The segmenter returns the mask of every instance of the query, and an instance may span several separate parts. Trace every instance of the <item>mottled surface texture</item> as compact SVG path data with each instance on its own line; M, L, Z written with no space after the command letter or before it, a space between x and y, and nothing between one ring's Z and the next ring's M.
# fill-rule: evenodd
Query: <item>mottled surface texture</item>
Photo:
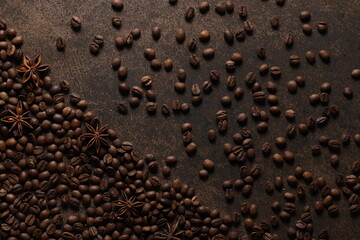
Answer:
M278 175L287 176L297 165L302 166L314 173L314 177L324 176L330 187L335 187L333 174L340 172L347 175L351 173L351 164L358 159L360 148L353 144L340 150L340 167L336 170L329 165L329 151L323 147L321 157L312 157L309 146L317 144L319 135L327 135L332 139L340 138L341 134L347 131L352 136L359 131L360 83L351 79L350 74L352 69L360 67L360 20L359 16L360 4L359 0L288 0L284 7L278 7L274 1L249 0L235 1L236 5L242 4L248 6L249 18L254 24L254 34L243 42L237 42L231 47L223 41L223 31L227 28L234 30L243 24L236 12L222 16L215 14L213 0L209 14L201 15L197 12L191 24L183 18L187 6L197 7L199 1L189 0L179 0L177 6L170 6L166 0L127 0L122 12L113 12L109 0L1 0L0 15L25 38L23 49L26 54L31 56L42 54L43 62L51 64L51 75L56 83L64 79L70 81L73 90L90 102L89 109L99 115L103 124L108 124L120 133L122 139L131 141L142 156L146 153L154 153L161 164L166 155L178 155L179 162L172 172L172 178L179 177L185 182L196 188L199 195L208 206L221 209L224 214L237 210L242 202L259 204L259 219L271 217L270 202L274 200L285 201L277 191L272 197L265 194L262 184ZM285 164L283 168L276 168L270 159L261 156L260 147L265 141L274 142L275 137L282 136L288 123L283 115L278 118L270 117L268 134L258 135L255 123L250 118L247 125L252 131L257 156L255 162L262 166L262 177L256 181L251 199L246 199L238 193L233 204L226 204L221 186L222 180L239 178L239 167L230 165L222 150L223 143L232 142L231 136L240 129L235 117L241 112L248 113L254 104L249 90L243 81L247 72L257 70L262 61L256 57L255 48L261 46L267 49L267 57L265 63L282 67L282 76L277 82L281 110L292 109L296 111L296 123L303 123L308 116L316 117L321 115L323 106L311 107L308 102L308 95L319 91L320 83L327 81L333 84L329 102L337 104L341 107L340 115L336 120L332 119L327 126L310 133L306 138L300 135L289 141L287 149L296 153L296 162L291 166ZM169 103L175 98L191 104L191 85L208 80L208 72L213 69L220 69L223 81L209 94L204 96L203 103L198 107L192 107L189 114L172 115L166 119L159 111L155 116L148 116L145 110L146 99L142 100L139 107L124 116L117 113L117 102L122 98L118 91L118 77L109 64L114 56L121 56L122 62L129 70L127 81L130 86L139 85L141 76L150 74L154 80L154 88L158 95L158 104ZM243 53L244 63L236 69L237 85L245 89L244 99L234 102L229 110L229 128L226 134L218 137L216 143L212 144L207 141L207 130L216 127L215 112L221 108L220 97L231 92L227 90L225 83L227 74L223 65L235 51ZM325 210L321 216L314 213L314 234L324 228L328 228L332 239L360 239L359 219L350 217L347 200L343 199L339 204L341 209L339 218L330 218ZM197 37L199 32L204 29L211 31L211 40L206 44L199 44L197 53L200 57L204 47L216 48L215 59L208 61L202 60L200 69L192 70L188 62L189 51L186 46L177 44L174 37L176 28L186 28L187 37ZM142 52L147 47L154 48L160 61L171 57L174 61L174 70L168 73L163 70L154 74ZM186 156L178 125L187 121L192 122L194 139L198 146L198 153L193 157ZM141 38L133 44L132 48L119 51L114 47L114 37L126 36L132 28L140 28L142 32ZM325 65L318 59L314 67L307 64L304 57L307 50L317 52L326 48L331 54L331 64ZM173 84L176 79L176 70L182 67L187 70L187 91L180 96L173 89ZM310 37L303 34L298 16L301 10L311 10L313 33ZM216 169L207 182L200 180L197 172L202 168L201 163L206 157L215 161ZM96 58L89 53L88 46L95 34L102 34L105 38L105 45ZM286 83L300 74L306 78L306 86L293 95L288 93ZM68 22L74 14L82 18L82 30L74 33ZM290 51L284 47L283 36L291 32L295 37L295 45ZM58 36L64 37L67 45L65 53L56 51L55 41ZM301 56L300 68L290 68L287 58L294 54ZM325 36L316 31L316 23L323 20L329 24L329 31ZM154 25L162 28L162 37L156 42L152 40L151 29ZM111 18L116 15L121 16L123 24L119 31L111 26ZM344 98L341 91L347 86L354 88L354 97L351 101ZM271 29L269 21L272 16L280 17L280 29L275 31ZM322 197L318 195L306 198L306 203L311 205ZM263 86L272 76L260 76L256 77ZM279 231L285 239L288 224L281 224ZM266 105L262 109L268 110L270 106ZM273 152L281 151L273 147ZM293 218L291 225L297 220ZM291 190L286 184L286 190Z

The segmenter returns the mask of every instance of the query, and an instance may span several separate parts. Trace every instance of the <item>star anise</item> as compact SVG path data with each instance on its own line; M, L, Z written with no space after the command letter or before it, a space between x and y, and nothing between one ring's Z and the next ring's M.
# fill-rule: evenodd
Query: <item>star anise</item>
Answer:
M9 130L10 133L17 125L17 129L20 136L22 136L23 130L23 126L25 126L28 128L33 129L33 128L27 121L31 118L26 116L29 112L30 111L23 113L23 108L22 103L23 102L19 101L16 107L16 109L14 113L11 109L6 110L11 114L8 116L6 116L1 119L2 122L11 123L13 124Z
M87 149L94 145L97 153L101 152L100 151L101 144L102 144L107 147L110 147L109 143L107 141L104 137L106 137L110 135L106 133L108 128L108 126L106 125L100 128L98 123L95 128L89 124L85 123L87 128L87 129L91 132L82 134L81 137L88 138L90 138L86 146L86 150Z
M114 201L113 204L118 207L119 207L119 209L116 214L116 217L124 217L127 219L132 219L130 218L135 217L139 216L139 213L138 208L142 207L144 204L143 202L137 201L135 196L133 196L130 198L128 198L127 194L123 191L121 191L121 194L122 198L123 199Z
M19 66L17 69L18 72L24 73L22 83L25 83L31 79L32 79L36 86L37 87L39 86L39 82L40 78L39 73L45 71L49 68L49 65L45 64L41 64L41 57L42 56L38 55L33 59L28 58L30 57L24 56L23 63L23 65Z
M178 230L179 220L178 220L171 226L168 222L166 228L161 232L156 232L155 234L155 238L153 239L162 240L179 240L183 239L181 237L184 232L185 231L180 231Z

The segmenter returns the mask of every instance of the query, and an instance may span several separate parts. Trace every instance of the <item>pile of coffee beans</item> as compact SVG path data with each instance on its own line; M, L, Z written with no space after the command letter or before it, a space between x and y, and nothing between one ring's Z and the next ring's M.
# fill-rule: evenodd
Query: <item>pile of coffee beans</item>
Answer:
M100 121L93 112L87 110L88 102L79 95L70 91L70 84L66 79L54 85L39 57L24 57L21 48L23 39L16 30L7 26L5 20L0 19L0 120L0 239L62 239L66 240L81 239L132 239L185 239L276 240L282 238L274 231L279 228L286 231L289 239L329 239L328 229L316 229L313 214L320 215L325 211L331 219L339 215L342 197L349 203L348 211L353 218L359 215L360 171L360 161L355 159L348 175L334 174L334 181L330 182L299 165L285 176L276 175L271 179L266 179L261 189L272 198L268 207L274 212L272 216L259 215L259 206L249 200L263 171L273 171L263 168L257 161L256 148L260 148L263 158L273 162L275 168L296 164L297 154L287 149L288 143L299 134L305 136L323 128L340 114L340 108L335 102L330 104L332 85L329 81L321 83L319 90L310 94L307 105L321 107L322 113L317 116L307 116L304 122L294 123L299 113L292 109L280 109L277 89L284 67L266 64L267 52L262 45L253 50L263 63L245 74L244 79L237 79L235 72L245 60L240 52L233 52L228 60L209 72L208 80L186 86L187 71L181 68L173 72L176 67L172 58L159 59L157 50L149 47L143 50L144 57L149 63L149 71L154 72L164 70L175 75L174 94L181 94L191 90L191 98L184 102L175 98L170 103L158 103L152 73L142 76L134 86L129 86L127 79L129 69L124 65L120 56L111 59L111 65L119 80L118 90L123 98L117 105L118 113L125 115L146 100L145 109L150 116L159 110L165 116L189 113L192 107L200 105L213 90L213 86L225 83L229 93L220 98L222 109L216 109L213 114L214 124L207 132L208 143L213 144L230 130L229 123L235 121L241 126L238 132L233 133L232 140L223 144L224 154L231 166L238 168L239 178L225 180L221 183L225 202L231 204L237 196L245 200L230 214L223 214L202 204L194 189L177 178L170 180L172 168L176 167L179 160L175 155L167 155L161 168L162 177L158 175L160 162L153 154L138 155L132 143ZM238 14L242 26L237 29L225 29L221 32L211 32L205 28L192 38L181 28L174 30L174 37L179 45L185 45L189 55L187 64L195 70L212 59L216 59L216 49L210 46L203 49L202 55L195 54L199 45L207 44L214 35L221 35L225 45L231 46L256 34L250 11L246 6L230 0L219 2L213 5L204 0L196 6L189 6L184 10L183 21L190 23L212 10L220 17L229 14ZM307 149L315 158L321 155L325 148L331 153L327 163L336 170L341 160L340 151L353 141L360 148L360 134L350 136L345 130L335 140L323 135ZM269 131L270 116L284 117L288 124L282 135L261 144L256 143L253 139L254 134L262 135ZM299 15L302 33L310 37L314 34L326 35L329 30L328 23L320 21L314 25L311 21L312 13L303 10ZM194 140L193 123L185 122L180 127L185 152L189 156L196 155L200 150ZM303 54L308 65L331 64L331 51L324 49L317 51L310 49ZM240 112L234 120L228 110L234 101L241 101L244 96L247 87L253 102L250 112ZM114 46L120 50L133 47L133 42L141 38L141 29L135 28L124 36L115 37ZM216 169L217 161L205 159L197 163L203 168L197 172L200 179L206 181ZM294 95L304 87L306 80L304 76L297 76L285 83L289 93ZM104 36L95 34L89 45L90 53L96 56L104 45ZM279 16L272 16L268 21L270 31L276 31L284 20ZM298 68L302 63L300 54L288 56L290 68ZM291 49L295 43L295 37L288 32L282 39L285 48ZM83 23L79 17L73 16L70 20L70 25L74 31L80 32ZM152 41L158 41L163 38L161 28L155 25L151 30ZM118 13L126 7L123 0L111 0L111 8ZM114 15L110 24L117 29L122 28L122 18ZM66 46L64 37L57 37L56 48L63 52ZM344 98L351 99L354 93L350 86L343 90ZM349 76L355 80L360 79L360 69L353 69ZM265 85L257 79L257 73L271 78ZM285 0L275 0L279 7L285 6ZM223 82L220 67L228 74ZM247 125L250 120L257 126L252 130ZM178 0L169 0L169 4L176 5ZM240 87L239 81L244 81L245 87ZM282 200L276 200L279 195Z

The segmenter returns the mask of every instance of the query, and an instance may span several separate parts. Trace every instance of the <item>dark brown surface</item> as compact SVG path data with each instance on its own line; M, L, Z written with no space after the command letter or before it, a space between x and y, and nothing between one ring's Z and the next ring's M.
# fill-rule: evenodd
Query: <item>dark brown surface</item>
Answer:
M351 165L358 157L360 150L354 143L340 151L340 167L336 171L330 166L328 149L323 148L321 157L312 157L309 146L316 144L319 135L327 135L332 139L338 138L346 131L352 136L359 131L359 83L350 78L351 70L359 67L360 56L359 33L360 19L358 15L360 4L358 0L319 0L287 1L284 7L279 7L272 1L249 0L241 2L248 7L249 17L255 27L254 34L241 43L237 42L231 47L223 41L223 31L227 28L234 30L243 24L236 12L221 17L213 12L216 1L212 1L210 12L201 16L198 11L191 24L183 18L187 6L197 7L197 1L180 0L176 6L170 6L166 0L156 1L143 0L127 1L122 12L113 12L108 0L57 1L39 0L1 0L0 15L26 39L22 50L28 55L42 54L44 63L51 64L51 75L57 83L65 78L71 82L73 92L77 92L90 102L89 109L99 115L102 121L121 133L123 139L133 142L140 154L154 153L162 165L166 155L177 155L180 160L171 177L179 177L185 182L196 188L199 195L208 206L221 209L224 214L239 210L240 202L259 203L259 219L271 217L270 202L276 200L285 201L277 191L271 198L265 194L262 184L278 175L287 176L297 166L301 166L314 173L314 177L324 176L330 187L335 187L333 173L351 174ZM282 168L276 168L269 158L261 157L260 146L266 141L273 142L276 137L283 136L288 123L283 115L278 118L270 117L268 134L260 135L256 132L255 124L250 118L247 126L252 130L257 154L255 162L261 165L263 171L249 200L238 193L233 204L226 204L221 187L222 180L239 178L239 168L229 164L222 150L223 143L232 142L231 135L241 129L235 119L239 112L248 112L254 104L249 90L243 82L247 72L256 71L263 62L257 58L255 49L261 46L267 49L266 63L282 67L282 77L277 81L280 106L283 111L290 108L296 111L296 123L303 123L308 116L316 117L321 115L323 106L311 107L308 102L308 95L319 91L320 83L327 81L334 85L330 97L330 104L335 103L341 107L340 116L322 129L318 129L306 137L299 135L289 141L287 149L296 153L296 160L293 166L286 165ZM141 100L140 107L123 116L117 113L116 106L121 97L118 91L119 80L111 68L111 58L121 56L122 62L129 70L127 81L131 86L140 84L141 75L153 75L155 89L158 94L158 107L175 99L190 103L191 99L190 85L208 80L209 70L216 69L222 71L222 81L211 94L205 96L202 104L198 107L192 107L189 114L172 115L166 119L159 111L156 116L148 116L145 110L146 99ZM216 128L215 113L221 108L220 97L226 94L233 95L226 87L225 61L229 59L232 52L242 52L245 62L236 70L237 84L246 90L242 101L234 101L229 111L229 131L223 136L218 136L216 143L212 144L207 141L207 129ZM338 218L329 218L326 211L314 219L315 236L321 228L330 229L331 239L360 239L359 219L350 217L346 198L339 202L340 214ZM189 52L185 44L180 45L175 42L175 30L180 27L186 29L187 37L197 38L199 31L206 29L211 31L211 40L206 44L199 44L196 54L200 57L204 48L211 47L216 48L215 59L207 61L203 59L199 70L191 69L188 62ZM168 73L163 70L156 73L151 70L148 61L143 58L143 50L147 47L154 48L160 61L171 57L174 61L174 70ZM192 122L194 140L198 146L198 153L193 157L186 156L181 138L180 124L187 121ZM119 51L114 47L114 37L125 36L134 28L141 28L142 37L133 44L132 48ZM331 52L331 63L325 66L317 56L317 62L313 67L306 63L305 54L309 49L317 54L322 48ZM179 95L173 89L177 68L187 68L187 89L185 94ZM217 168L207 181L199 180L198 172L205 157L214 160ZM314 32L309 37L303 34L298 16L301 10L310 10L312 14L311 23ZM105 45L96 58L89 53L88 46L95 34L102 34L105 38ZM294 95L288 94L286 82L301 74L306 80L306 86ZM81 32L74 32L68 23L73 14L83 19ZM290 51L285 48L283 38L288 33L295 35L295 45ZM316 31L316 23L323 20L329 24L329 32L323 36ZM289 67L288 58L294 54L301 56L301 66L297 69ZM67 46L65 52L56 52L55 41L58 36L63 36ZM111 26L111 18L116 15L121 16L124 23L119 31ZM163 32L159 41L154 42L151 35L151 28L158 25ZM354 89L354 97L351 101L343 98L342 91L347 85ZM280 30L271 30L270 19L273 15L280 18ZM264 85L271 77L257 75L258 81ZM322 196L306 198L306 203L311 205ZM287 224L282 224L279 230L285 239ZM268 104L260 108L268 110ZM281 151L273 147L273 152ZM286 190L293 190L286 186Z

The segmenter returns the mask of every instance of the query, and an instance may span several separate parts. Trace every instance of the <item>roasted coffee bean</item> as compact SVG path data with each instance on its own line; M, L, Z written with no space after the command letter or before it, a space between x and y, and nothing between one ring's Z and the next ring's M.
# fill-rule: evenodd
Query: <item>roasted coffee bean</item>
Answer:
M325 63L331 62L330 61L330 53L326 50L320 50L319 55L320 59Z
M246 33L244 29L240 28L236 30L234 34L236 39L239 41L243 41L245 39Z
M302 27L303 34L304 33L307 35L311 35L312 33L312 26L309 24L303 24Z
M212 70L210 73L210 78L211 82L215 83L213 84L218 84L220 80L220 72L216 70Z
M216 140L216 131L212 129L211 128L208 132L208 140L211 142L215 142Z
M79 30L81 27L81 21L79 17L75 16L73 16L70 21L70 23L73 29L75 30Z
M160 27L156 26L154 27L153 27L151 31L153 39L156 41L160 39L161 35L161 31Z
M268 73L269 69L269 65L267 64L263 64L261 65L260 65L258 70L261 75L266 75Z
M278 17L273 16L273 17L270 18L270 23L272 28L274 29L278 29L280 24L280 21Z
M226 6L225 2L218 2L215 6L215 12L220 15L224 15L226 11Z
M198 56L192 55L189 57L189 62L192 67L195 68L195 69L200 67L200 60L201 62L200 58L196 57Z
M252 22L248 20L247 19L244 23L244 27L245 31L249 34L252 34L254 27Z
M299 17L301 21L306 22L310 20L311 16L311 15L310 11L302 11L299 16Z
M227 87L231 89L235 87L236 85L237 80L235 76L233 75L229 75L227 79Z
M308 62L308 63L313 64L316 62L316 58L314 53L311 51L307 51L305 57Z
M113 9L117 11L119 11L123 9L124 5L124 4L123 0L112 0L111 4Z
M285 36L285 45L287 48L291 48L294 44L294 37L292 35L288 34L286 35Z
M146 111L151 114L154 114L157 110L157 106L155 102L148 102L146 105Z
M131 33L129 34L128 35L125 40L125 46L130 47L132 46L133 40L134 39L132 34Z
M101 47L103 45L104 41L104 37L101 35L95 35L93 38L93 42L97 44Z
M292 66L298 66L300 63L300 57L296 55L292 55L291 57L290 55L289 61Z
M223 36L224 34L224 39L227 44L232 45L234 42L234 35L231 31L227 29L227 30L224 31Z
M122 24L122 21L120 17L116 16L112 18L112 25L116 28L120 28Z
M225 2L225 5L227 13L229 13L229 14L233 12L234 10L234 2L230 0L229 0Z
M111 63L113 70L116 70L114 71L118 70L121 65L121 58L117 57L113 58Z
M146 59L151 61L152 60L156 57L156 51L154 49L150 48L146 48L144 51L144 55Z
M115 39L115 43L116 47L120 49L124 48L125 44L126 44L126 40L122 37L116 37Z
M356 80L360 79L360 69L353 69L351 73L351 77Z
M91 53L95 55L99 53L100 51L100 47L97 43L93 42L89 44L89 49Z
M58 37L56 40L56 48L60 51L64 51L65 49L65 41L63 37Z
M173 68L173 64L174 64L172 59L165 59L163 64L164 66L165 71L170 72Z
M236 65L234 61L230 60L228 60L227 62L226 60L225 67L228 72L234 72L236 67Z
M215 54L215 50L212 48L207 48L203 50L203 57L206 59L211 59L213 58Z
M247 18L248 14L247 7L242 5L238 7L238 11L240 18L245 19Z
M281 68L277 66L274 66L270 68L270 72L273 77L277 77L281 75Z
M170 113L170 108L167 104L163 104L161 108L161 111L163 115L168 116Z
M209 41L210 39L210 32L207 30L202 30L199 34L199 38L200 42L203 42L204 43Z
M180 44L184 42L186 37L186 33L184 29L177 29L175 34L175 38L178 43Z
M195 16L195 9L193 7L189 7L186 11L185 16L186 21L190 22Z
M157 59L154 59L150 61L150 67L155 71L160 71L162 66L162 65L161 61Z
M196 50L197 46L197 42L194 38L190 38L187 43L187 44L189 51L194 52Z
M210 7L210 4L206 1L202 1L204 2L199 3L198 8L199 8L199 12L203 14L204 14L209 11Z
M328 28L328 27L327 23L323 22L319 22L317 25L317 30L318 28L319 33L324 34L327 32Z

